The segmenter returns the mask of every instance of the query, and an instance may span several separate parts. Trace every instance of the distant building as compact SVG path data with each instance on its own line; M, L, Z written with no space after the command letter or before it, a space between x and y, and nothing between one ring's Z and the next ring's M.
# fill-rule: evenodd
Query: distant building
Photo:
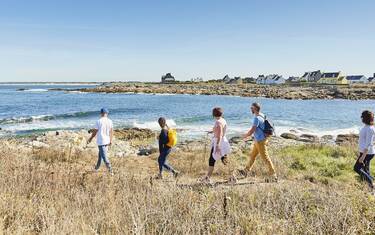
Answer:
M318 82L322 76L322 74L320 70L316 70L318 71L306 72L305 73L300 79L301 82Z
M367 77L366 77L363 75L349 75L351 76L346 76L346 80L347 79L349 84L362 83L368 83L368 81Z
M243 79L243 82L246 83L255 83L256 81L256 79L252 77L247 77Z
M338 84L340 83L339 78L342 77L341 74L341 72L330 72L328 73L323 73L321 77L318 81L318 83L325 84L329 84L333 85L334 84Z
M300 82L300 78L298 77L290 76L287 80L286 78L286 83L299 83Z
M375 74L374 72L373 77L369 77L368 80L368 82L373 83L375 82Z
M243 79L240 77L234 77L234 78L229 80L227 83L228 84L242 84L243 83Z
M225 83L227 83L232 79L228 76L230 75L225 75L223 79L221 80Z
M267 78L263 75L259 75L256 79L256 84L265 84L265 79Z
M196 77L198 78L193 78L192 77L191 82L197 82L195 83L203 82L203 78Z
M171 75L171 73L167 73L167 74L162 76L161 78L161 82L164 83L172 83L176 81L174 77L174 76Z
M282 76L275 74L271 75L269 75L265 77L263 76L265 75L260 75L257 79L256 83L258 84L271 85L275 85L284 84L286 81Z
M342 77L339 77L336 84L341 85L345 85L349 84L349 83L345 76L340 76Z

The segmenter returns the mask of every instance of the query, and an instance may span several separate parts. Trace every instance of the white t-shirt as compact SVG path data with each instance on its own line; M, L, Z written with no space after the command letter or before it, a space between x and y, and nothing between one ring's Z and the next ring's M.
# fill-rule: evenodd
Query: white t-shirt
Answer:
M96 123L96 125L95 129L97 130L97 137L96 135L97 141L97 145L100 146L106 145L110 144L110 132L113 127L113 124L111 120L107 117L101 117Z
M375 154L375 149L374 145L375 137L375 130L374 126L365 125L361 130L359 136L359 151L362 152L366 149L368 149L368 154Z

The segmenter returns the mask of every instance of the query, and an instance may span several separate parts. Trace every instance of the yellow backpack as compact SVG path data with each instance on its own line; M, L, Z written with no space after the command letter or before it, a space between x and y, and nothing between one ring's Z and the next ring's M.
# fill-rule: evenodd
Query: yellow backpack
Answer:
M177 133L175 129L169 129L168 132L168 143L166 145L169 147L174 147L177 143Z

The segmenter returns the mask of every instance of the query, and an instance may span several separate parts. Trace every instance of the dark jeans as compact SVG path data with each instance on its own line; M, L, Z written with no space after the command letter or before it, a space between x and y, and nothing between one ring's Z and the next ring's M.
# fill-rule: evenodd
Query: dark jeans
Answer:
M167 158L171 151L171 148L164 148L166 149L161 150L158 158L159 168L160 173L162 173L163 169L163 168L171 172L175 172L173 168L167 163Z
M358 173L363 181L367 181L370 187L372 188L374 187L373 183L374 179L371 175L370 172L370 162L374 156L374 154L367 154L363 162L363 164L359 162L359 158L361 158L362 154L361 152L354 166L354 171Z

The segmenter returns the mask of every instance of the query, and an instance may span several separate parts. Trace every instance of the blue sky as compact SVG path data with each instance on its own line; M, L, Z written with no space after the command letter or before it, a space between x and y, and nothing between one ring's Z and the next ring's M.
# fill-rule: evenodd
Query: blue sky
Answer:
M0 0L0 82L19 81L108 81L121 80L158 81L163 73L170 72L178 79L183 80L198 77L209 79L221 78L226 74L233 76L255 76L259 74L278 73L286 77L300 75L305 71L320 69L324 71L340 70L347 74L362 74L369 76L375 73L375 1L371 0L234 0L145 1L83 0Z

